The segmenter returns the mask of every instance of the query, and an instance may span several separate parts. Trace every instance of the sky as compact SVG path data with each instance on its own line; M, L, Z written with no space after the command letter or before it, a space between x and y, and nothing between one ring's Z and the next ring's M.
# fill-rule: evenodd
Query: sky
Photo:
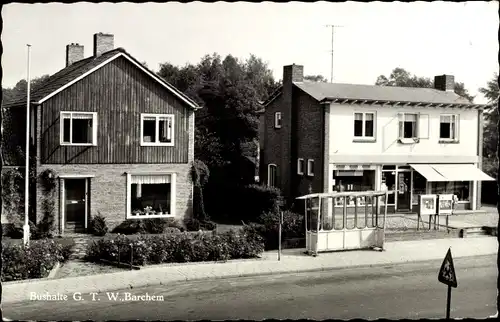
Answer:
M280 3L265 2L259 3L207 3L195 2L184 4L175 2L161 3L123 3L27 4L13 3L2 7L3 29L1 36L4 52L1 60L3 71L2 87L12 87L27 74L27 44L31 45L31 77L52 74L65 67L65 46L70 43L79 43L85 46L85 57L91 56L93 34L101 32L114 34L115 47L123 47L138 60L146 63L151 70L158 71L160 63L169 62L175 65L196 64L206 54L217 53L224 57L229 54L244 60L252 53L267 62L277 80L282 78L283 65L302 64L306 75L323 75L330 80L331 68L332 29L326 25L339 25L334 34L333 82L373 85L379 75L389 75L394 68L401 67L413 74L431 78L444 74L454 75L456 81L462 82L472 95L476 95L475 103L487 103L477 88L484 87L498 69L498 31L499 25L498 2L436 2L385 3L375 2L304 3L300 2Z

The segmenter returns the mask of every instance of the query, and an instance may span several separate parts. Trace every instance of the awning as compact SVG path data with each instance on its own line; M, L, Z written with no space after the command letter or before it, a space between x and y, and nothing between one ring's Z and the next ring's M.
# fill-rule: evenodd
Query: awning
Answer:
M496 180L492 178L475 166L471 164L434 164L430 166L440 173L450 181L493 181Z
M410 164L411 167L418 172L428 180L426 181L435 182L442 182L451 181L445 177L440 173L434 169L431 165L427 164Z
M463 181L493 181L495 180L483 172L474 165L470 164L410 164L410 166L431 182L440 182Z

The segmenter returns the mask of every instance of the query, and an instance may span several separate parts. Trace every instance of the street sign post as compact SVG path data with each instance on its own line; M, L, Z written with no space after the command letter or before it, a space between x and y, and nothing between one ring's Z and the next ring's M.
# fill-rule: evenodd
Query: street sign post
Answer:
M438 276L438 280L444 284L448 285L447 304L446 315L446 319L450 319L451 292L451 287L456 288L458 284L457 285L457 280L451 253L451 249L450 247L441 266Z

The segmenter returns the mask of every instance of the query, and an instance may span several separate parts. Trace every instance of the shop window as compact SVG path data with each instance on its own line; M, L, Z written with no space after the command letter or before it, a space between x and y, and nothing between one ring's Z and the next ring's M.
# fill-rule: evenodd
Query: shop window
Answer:
M426 185L427 181L421 174L416 171L413 171L413 201L412 199L413 204L418 204L419 196L420 195L425 195L426 193Z
M431 182L431 194L453 194L457 196L459 201L465 201L463 202L469 201L470 182L453 181L455 182Z
M373 191L375 184L375 170L362 170L356 171L338 170L334 170L333 173L333 191L341 192L342 191ZM354 206L355 201L354 197L347 197L347 204L350 206ZM337 207L338 206L343 204L342 198L337 198L335 203ZM358 203L358 205L364 204L364 201Z
M382 171L382 175L381 190L386 190L390 192L395 192L396 186L396 172L394 171ZM396 194L392 193L388 195L387 205L395 205L395 195Z

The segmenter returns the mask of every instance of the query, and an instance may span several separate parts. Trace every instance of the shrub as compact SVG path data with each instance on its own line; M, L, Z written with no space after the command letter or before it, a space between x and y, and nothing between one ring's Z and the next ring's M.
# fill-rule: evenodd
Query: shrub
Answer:
M186 218L185 221L186 229L189 231L199 231L201 228L201 224L199 220L195 218Z
M164 234L176 234L181 233L181 230L179 228L173 227L166 227L164 231Z
M245 187L241 190L239 203L240 207L238 210L239 214L241 220L250 221L255 221L261 214L271 212L276 212L283 199L282 199L280 190L274 187L253 184Z
M105 236L108 231L108 227L106 221L106 217L102 216L100 212L98 212L98 214L92 218L91 222L90 223L90 229L92 233L96 236Z
M165 232L168 227L175 228L181 231L184 231L184 227L176 220L173 218L155 218L153 219L140 219L126 220L116 227L114 228L112 232L126 235L139 234L160 234Z
M114 261L130 262L130 250L132 245L133 253L133 264L138 265L180 262L213 261L221 261L229 259L257 257L263 251L264 247L262 238L255 234L245 234L237 235L233 232L221 235L191 234L186 233L157 235L151 236L137 236L132 239L128 236L120 235L113 239L101 239L88 246L86 252L86 259L90 261L98 261L102 259Z
M15 243L4 243L3 248L2 257L3 261L2 270L2 281L9 281L27 279L42 278L47 277L50 271L57 262L62 262L68 259L74 245L73 241L64 243L50 239L44 239L31 242L29 246L25 247L24 245Z

